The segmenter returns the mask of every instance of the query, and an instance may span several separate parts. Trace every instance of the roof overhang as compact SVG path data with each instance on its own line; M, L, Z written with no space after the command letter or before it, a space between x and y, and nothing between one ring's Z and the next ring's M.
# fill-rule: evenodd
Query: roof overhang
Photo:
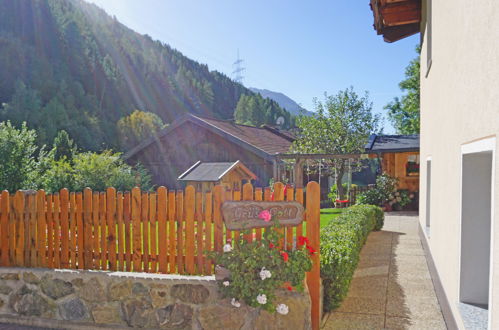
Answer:
M268 161L275 159L275 155L272 155L259 148L244 141L235 136L216 127L199 117L197 117L191 114L186 114L176 120L169 126L163 129L157 134L147 139L123 155L124 160L130 159L137 155L139 152L153 143L160 143L160 139L164 137L186 122L190 122L202 127L203 127L229 141L236 144Z
M391 43L415 34L420 32L421 15L422 7L421 0L370 0L370 6L374 16L374 28L377 32L378 35L383 35L384 41Z

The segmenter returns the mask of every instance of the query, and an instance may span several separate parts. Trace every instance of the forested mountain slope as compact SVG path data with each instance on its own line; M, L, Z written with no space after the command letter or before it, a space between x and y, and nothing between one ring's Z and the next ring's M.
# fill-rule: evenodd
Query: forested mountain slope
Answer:
M135 32L125 26L96 6L80 0L0 0L0 120L11 120L13 124L19 125L24 121L38 132L38 144L51 144L58 131L65 129L82 149L97 150L120 146L119 135L116 130L118 120L136 109L155 113L167 124L185 112L225 119L233 118L235 108L242 94L254 96L254 93L219 72L209 70L208 66L191 60L166 44ZM291 123L290 115L273 101L266 104L267 109L260 109L271 114L272 122L282 115Z

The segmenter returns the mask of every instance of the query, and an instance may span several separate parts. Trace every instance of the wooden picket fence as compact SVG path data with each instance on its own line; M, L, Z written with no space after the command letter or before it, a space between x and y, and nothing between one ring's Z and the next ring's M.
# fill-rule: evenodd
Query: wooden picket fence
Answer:
M294 200L304 204L306 209L304 223L297 226L279 229L283 235L281 246L291 250L297 236L303 235L304 226L311 245L316 251L320 250L319 238L320 216L320 187L315 181L307 184L306 195L301 188L286 187L278 181L273 188L255 188L250 184L244 184L242 191L231 191L217 185L211 192L202 193L189 186L184 190L170 191L161 186L154 192L142 192L138 187L129 192L118 192L113 188L108 188L106 192L93 192L89 189L75 193L63 188L59 193L47 194L43 191L18 191L12 195L7 191L2 192L0 198L0 267L28 267L78 269L207 275L214 274L214 265L206 256L206 251L222 251L224 243L231 242L241 233L228 231L222 223L221 204L227 200L260 200L271 201ZM320 275L319 252L313 256L314 265L312 271L306 277L313 303L312 314L314 329L318 325L319 313ZM255 229L243 236L247 240L262 240L262 229Z

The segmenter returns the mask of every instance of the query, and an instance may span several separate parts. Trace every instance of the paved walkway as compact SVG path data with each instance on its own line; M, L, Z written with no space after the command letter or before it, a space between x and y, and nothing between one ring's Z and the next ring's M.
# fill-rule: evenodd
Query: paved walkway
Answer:
M414 215L386 215L385 224L382 231L371 233L361 253L359 264L351 284L348 295L339 308L325 316L323 322L323 329L429 329L434 330L446 328L428 268L422 245L418 233L418 218Z

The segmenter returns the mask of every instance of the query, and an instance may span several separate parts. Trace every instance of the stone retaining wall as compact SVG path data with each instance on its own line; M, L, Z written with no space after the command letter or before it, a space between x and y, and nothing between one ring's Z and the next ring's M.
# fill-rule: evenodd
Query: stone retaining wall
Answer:
M33 269L14 268L0 268L0 322L7 322L58 328L94 328L98 326L113 328L133 327L146 328L183 329L310 329L310 300L308 292L301 293L278 290L278 302L289 305L289 314L284 316L276 313L271 314L242 304L240 308L233 307L228 299L222 299L218 291L216 282L212 276L205 277L112 272Z

